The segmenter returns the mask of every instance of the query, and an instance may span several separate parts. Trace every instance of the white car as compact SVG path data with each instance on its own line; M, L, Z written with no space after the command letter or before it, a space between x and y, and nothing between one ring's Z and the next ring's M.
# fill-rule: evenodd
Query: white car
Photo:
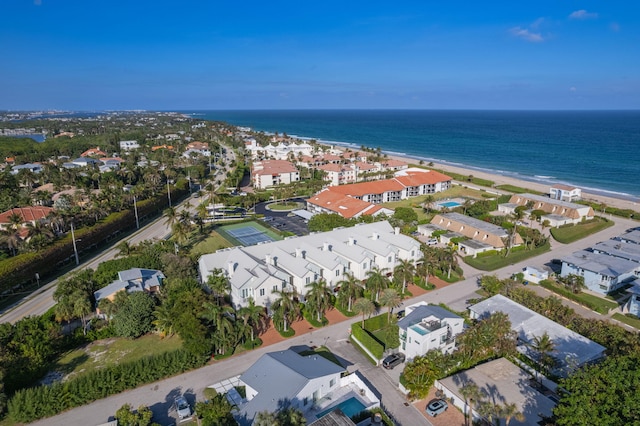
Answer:
M436 245L438 244L438 240L436 238L432 238L428 240L427 240L426 244L429 246Z
M175 399L175 404L176 410L180 419L184 419L190 417L191 417L192 413L191 412L191 408L186 399L184 396L180 396Z

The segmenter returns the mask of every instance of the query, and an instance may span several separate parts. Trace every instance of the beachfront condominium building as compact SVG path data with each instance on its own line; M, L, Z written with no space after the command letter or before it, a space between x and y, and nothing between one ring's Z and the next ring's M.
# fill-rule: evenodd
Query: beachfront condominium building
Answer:
M510 199L508 203L498 205L498 211L503 213L512 214L518 206L525 206L528 212L536 210L540 210L547 213L540 218L541 221L549 221L550 226L555 227L571 223L577 223L594 217L594 211L590 206L586 205L578 204L533 194L526 193L522 194L514 194Z
M284 160L264 160L254 162L251 169L251 180L254 187L257 188L264 189L282 184L289 184L300 180L300 174L295 165L288 161Z
M335 289L348 273L358 280L365 280L369 271L377 268L390 275L401 260L408 260L416 265L422 258L419 242L412 238L401 234L386 221L345 228L246 247L236 247L220 250L214 253L201 256L199 260L199 274L204 284L212 274L221 273L229 280L233 306L239 308L248 305L250 298L258 305L269 307L278 296L275 292L284 290L295 292L302 301L310 283L323 279L331 289Z
M332 191L331 187L321 191L308 199L307 200L307 210L315 214L320 213L338 214L347 219L360 217L364 215L376 216L381 214L392 215L394 210L385 208L378 204L367 202L351 196Z

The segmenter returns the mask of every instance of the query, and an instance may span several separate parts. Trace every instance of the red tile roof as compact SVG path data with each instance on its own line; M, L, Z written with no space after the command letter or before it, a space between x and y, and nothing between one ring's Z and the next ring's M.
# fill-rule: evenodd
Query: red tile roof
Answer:
M264 161L254 162L252 169L252 175L270 175L284 173L293 173L298 171L296 167L291 162L284 160L262 160Z
M0 214L0 224L10 224L9 217L14 214L19 215L22 219L22 223L33 222L45 218L53 209L49 207L37 206L39 207L30 207L14 208L4 212Z
M341 215L346 218L351 218L359 214L364 214L364 211L367 211L376 206L370 203L333 191L337 187L330 187L332 188L322 191L308 199L308 202Z
M95 156L99 156L103 157L107 156L107 152L106 154L105 152L100 150L100 146L95 148L91 148L87 150L80 155L82 157Z
M331 189L344 195L348 195L360 197L370 194L379 194L390 191L401 191L404 187L402 184L394 179L387 179L384 180L365 182L337 186L331 188Z
M435 184L440 182L444 182L452 180L452 178L448 176L433 170L422 172L409 172L404 175L400 175L394 178L406 186L418 186L427 184L430 185Z

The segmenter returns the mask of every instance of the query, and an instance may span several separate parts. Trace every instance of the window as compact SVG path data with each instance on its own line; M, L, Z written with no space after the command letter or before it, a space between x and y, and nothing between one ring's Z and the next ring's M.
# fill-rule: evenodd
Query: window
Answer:
M415 256L415 252L413 249L410 254L411 257L414 257Z
M366 270L367 268L367 262L364 262L362 265L363 270Z
M338 268L335 272L337 273L335 273L336 277L339 276L340 276L340 271Z
M392 261L392 256L389 256L388 259L388 263L391 263Z
M310 277L306 277L306 284L308 284L312 281L310 281Z
M305 397L303 400L303 404L305 407L308 403L308 397Z
M263 288L261 288L259 292L260 297L261 296L264 296L265 294L265 289Z
M278 291L278 286L276 285L274 285L272 290L273 292Z
M246 289L242 289L241 295L242 293L242 298L246 298L248 295L248 290Z
M330 382L330 387L331 387L335 386L336 382L336 381L335 377L334 379L331 379Z

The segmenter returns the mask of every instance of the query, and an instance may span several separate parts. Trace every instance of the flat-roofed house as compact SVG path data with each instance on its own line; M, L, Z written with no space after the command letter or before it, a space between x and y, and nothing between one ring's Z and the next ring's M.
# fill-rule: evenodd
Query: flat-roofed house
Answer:
M554 350L549 354L557 361L557 365L552 372L560 376L566 376L576 369L586 364L596 362L605 356L606 348L591 340L501 295L495 295L468 308L472 319L483 319L497 312L502 312L508 316L513 330L517 333L518 344L517 349L524 355L534 360L537 358L532 346L535 338L538 338L547 333L554 345Z
M435 381L434 387L442 392L445 398L473 420L473 424L493 424L497 421L495 417L490 421L475 409L469 398L464 396L461 388L473 384L479 389L482 400L497 401L502 405L514 405L517 411L523 414L524 419L519 421L512 418L510 423L502 422L500 418L500 424L508 424L520 426L539 426L542 417L552 418L555 402L549 396L557 397L557 395L544 394L535 387L530 379L530 374L508 360L504 358L499 358ZM552 387L554 392L558 386L545 379L545 385Z
M505 248L505 239L510 237L507 230L499 226L458 213L444 213L436 214L431 221L431 224L468 238L469 240L458 243L460 250L467 255L475 255L484 251L495 249L501 249ZM522 237L516 233L513 237L512 247L523 244ZM441 242L445 242L442 237L441 235Z
M121 150L127 151L139 149L140 147L139 143L135 140L126 140L124 141L120 141L119 145Z
M561 258L562 266L560 276L565 277L571 274L584 277L584 284L588 289L605 295L622 287L629 282L640 276L640 263L625 258L603 253L586 250L582 250L570 254Z
M291 162L284 160L265 160L261 161L255 161L252 166L251 175L251 179L254 187L263 189L281 184L289 184L300 180L300 175L298 169Z
M455 337L463 331L464 323L463 318L439 306L431 305L424 302L405 307L405 316L398 321L400 344L400 351L405 354L407 360L411 360L417 356L421 356L434 349L439 350L444 353L451 353L455 347Z
M498 206L498 211L508 214L512 213L518 206L525 206L530 210L541 210L548 214L541 217L541 221L549 220L551 226L555 227L570 223L578 223L584 220L592 219L595 214L592 208L587 205L578 204L533 194L524 193L522 194L515 194L510 198L509 202Z
M346 273L351 273L357 280L364 280L371 269L378 268L390 274L401 260L408 260L415 264L422 259L419 242L410 237L401 234L387 222L383 221L369 224L362 224L352 227L244 247L236 247L201 256L199 263L199 271L202 282L206 283L209 277L217 270L222 272L227 278L231 287L231 299L236 308L247 306L250 297L259 305L269 307L278 296L273 293L282 290L295 291L302 299L308 290L307 285L323 278L333 290L343 278Z
M577 201L581 199L581 190L573 186L566 185L562 184L556 184L550 188L550 198L558 200L570 202Z

